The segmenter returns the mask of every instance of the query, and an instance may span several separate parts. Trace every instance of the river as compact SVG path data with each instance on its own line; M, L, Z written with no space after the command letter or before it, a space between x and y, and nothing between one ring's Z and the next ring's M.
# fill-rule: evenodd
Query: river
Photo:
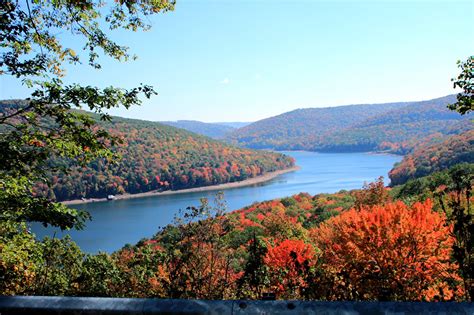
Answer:
M296 159L296 164L301 168L294 172L284 174L270 181L250 186L228 189L224 193L229 211L238 209L256 202L293 195L303 191L311 194L331 192L360 188L366 182L370 182L381 176L387 177L387 173L392 167L394 163L401 160L401 156L361 153L339 153L335 154L295 151L282 153L290 155ZM96 253L100 251L111 252L119 249L127 243L134 244L144 237L150 237L157 232L160 227L171 223L178 210L193 205L199 205L199 199L204 197L212 199L217 191L206 191L171 195L146 197L142 198L85 204L74 206L75 208L88 210L92 216L92 221L88 222L85 230L61 232L50 228L46 229L36 223L32 227L32 231L40 238L48 235L57 237L66 234L70 234L72 238L85 252Z

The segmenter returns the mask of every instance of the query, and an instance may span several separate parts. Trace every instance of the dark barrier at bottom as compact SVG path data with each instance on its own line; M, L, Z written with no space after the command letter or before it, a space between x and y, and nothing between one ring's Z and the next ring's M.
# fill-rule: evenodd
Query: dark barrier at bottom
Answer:
M149 299L75 297L52 297L30 296L19 296L7 297L0 297L0 315L19 314L137 314L280 314L354 315L359 314L389 315L442 314L451 314L474 315L474 303L456 303L452 302L442 303L398 302L329 302L307 301L244 301L237 300L219 301L197 300Z

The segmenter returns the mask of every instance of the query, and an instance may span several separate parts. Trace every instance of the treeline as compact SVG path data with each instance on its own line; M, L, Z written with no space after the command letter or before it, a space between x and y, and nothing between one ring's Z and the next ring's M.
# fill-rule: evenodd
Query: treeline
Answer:
M420 179L392 189L385 188L382 180L364 186L363 190L343 191L333 194L320 194L313 196L303 193L286 198L257 203L226 215L222 197L218 195L213 204L204 200L200 206L190 207L171 224L160 231L152 239L144 239L134 246L128 246L112 254L85 255L70 239L35 241L30 234L18 234L8 246L0 246L2 281L0 285L0 293L7 295L18 294L219 299L260 299L263 293L274 292L278 299L431 301L460 301L472 298L472 247L453 225L458 224L456 218L470 214L470 192L474 183L474 164L463 164L432 177ZM471 178L460 184L459 178ZM465 222L472 224L472 217Z
M389 173L392 185L399 185L404 183L411 179L422 177L433 173L447 169L452 166L463 162L474 163L474 130L470 130L459 135L455 135L433 144L429 142L416 148L413 153L406 155L401 162L396 165Z
M473 114L464 116L448 110L447 105L456 101L454 95L433 100L420 102L346 106L327 108L301 109L259 121L232 132L228 138L230 142L253 148L272 148L282 150L305 150L325 152L355 152L382 151L400 154L405 154L411 151L421 139L428 137L455 135L472 128L471 120Z
M39 183L36 187L36 193L46 195L59 201L83 198L99 198L112 194L137 193L158 190L173 190L213 185L244 180L270 172L294 166L294 160L290 157L277 153L258 151L239 148L179 129L158 123L114 117L113 122L98 122L99 125L123 141L113 149L120 156L114 160L98 159L83 168L72 161L56 159L51 160L51 169L68 168L68 172L53 172L49 174L53 186Z

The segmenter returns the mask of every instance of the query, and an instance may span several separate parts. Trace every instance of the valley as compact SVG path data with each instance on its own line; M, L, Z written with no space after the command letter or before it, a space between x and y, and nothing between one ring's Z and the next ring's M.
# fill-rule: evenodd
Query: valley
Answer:
M132 1L26 1L1 0L0 5L0 279L0 314L99 313L259 314L280 313L348 313L474 314L474 73L472 1L344 1Z
M208 198L211 202L220 188L210 190L158 195L152 193L142 198L118 200L107 202L79 204L72 206L78 209L90 211L93 220L88 222L85 231L74 231L62 232L57 229L45 229L39 224L34 225L32 230L41 238L47 235L52 236L57 236L69 234L81 247L85 252L96 253L100 251L113 252L128 243L133 244L145 237L151 237L158 229L172 223L175 216L190 206L198 206L201 198ZM341 190L359 189L366 182L370 182L382 175L386 176L394 163L400 161L401 157L393 155L387 155L356 153L340 154L322 154L304 151L299 152L281 152L297 160L298 170L280 175L268 181L247 186L223 190L226 204L226 211L231 211L250 205L254 202L286 197L302 192L313 194L322 193L332 193Z

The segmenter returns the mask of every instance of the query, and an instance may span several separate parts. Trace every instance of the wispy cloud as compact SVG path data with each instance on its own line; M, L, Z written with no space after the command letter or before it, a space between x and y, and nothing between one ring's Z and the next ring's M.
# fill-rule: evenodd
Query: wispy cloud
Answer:
M219 83L224 84L229 84L230 82L231 81L227 78L225 78Z

